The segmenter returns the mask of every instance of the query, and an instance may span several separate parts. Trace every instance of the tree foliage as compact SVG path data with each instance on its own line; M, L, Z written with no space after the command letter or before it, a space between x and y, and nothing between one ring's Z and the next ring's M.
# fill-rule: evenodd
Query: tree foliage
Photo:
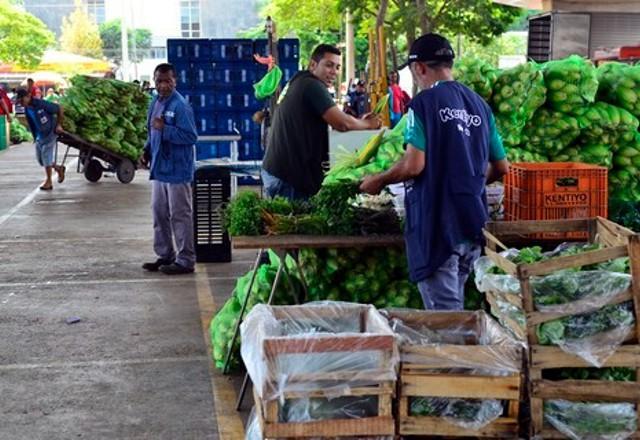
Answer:
M104 23L99 26L99 32L103 45L105 55L116 62L121 62L122 56L121 31L121 19L115 19ZM137 29L127 29L128 40L129 56L132 61L139 62L144 58L144 51L151 49L151 31L147 29L137 28Z
M416 36L430 32L447 33L451 35L461 34L480 44L488 44L496 36L506 31L511 24L521 16L521 11L517 8L496 4L491 0L390 0L388 9L384 21L385 27L391 38L404 35L409 43L415 40ZM360 21L372 24L378 10L379 0L338 0L339 8L343 10L350 9Z
M32 15L14 6L7 0L0 0L0 61L7 63L16 64L26 68L35 68L39 63L45 50L54 43L55 39L53 34L49 31L44 23Z
M62 31L60 38L61 48L65 51L85 56L97 58L102 58L103 54L102 49L102 43L97 25L93 19L87 12L79 0L76 0L76 8L69 16L63 18Z

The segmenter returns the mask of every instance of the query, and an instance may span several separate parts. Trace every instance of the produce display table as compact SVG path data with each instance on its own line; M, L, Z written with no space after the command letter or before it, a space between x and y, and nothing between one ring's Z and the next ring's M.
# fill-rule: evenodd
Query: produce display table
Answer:
M253 249L258 250L256 259L251 269L252 273L251 281L247 287L247 292L234 330L234 334L228 350L223 369L223 374L228 374L232 352L232 348L239 334L240 325L244 316L251 292L264 249L272 249L281 261L273 282L267 304L270 305L284 271L288 275L285 261L288 255L294 260L302 283L305 297L307 293L307 286L299 259L299 250L304 249L337 248L391 247L404 245L404 238L400 235L354 236L332 236L284 235L282 236L245 236L233 237L232 244L235 249ZM246 375L237 405L239 409L245 393L248 379Z

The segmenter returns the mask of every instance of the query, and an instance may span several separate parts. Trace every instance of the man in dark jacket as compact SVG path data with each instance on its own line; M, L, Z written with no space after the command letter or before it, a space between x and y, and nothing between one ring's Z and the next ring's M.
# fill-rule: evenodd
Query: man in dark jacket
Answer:
M40 187L41 190L49 190L53 189L52 178L52 172L54 168L58 175L58 182L63 183L65 175L65 167L55 164L55 150L57 139L57 134L62 131L63 110L61 105L32 97L28 91L24 89L17 90L16 100L25 108L25 112L29 126L35 140L36 157L39 164L44 167L46 179Z
M414 80L422 91L410 102L405 135L407 150L403 158L387 172L365 178L361 186L362 191L374 194L380 192L388 184L404 182L406 188L405 205L406 210L405 239L411 280L417 284L426 309L459 310L463 308L465 282L481 250L482 229L488 217L485 185L498 179L508 171L508 162L491 110L481 97L463 85L453 80L451 70L455 54L449 42L438 34L427 34L416 40L411 46L409 61Z
M150 178L152 182L152 205L154 236L154 250L158 258L155 262L142 264L144 269L150 271L160 271L168 275L186 274L194 272L195 258L192 212L192 183L195 169L194 146L197 140L197 134L192 109L181 94L176 91L176 73L172 64L160 64L155 69L154 80L158 95L152 100L148 113L147 126L149 135L144 151L143 162L150 167ZM177 249L174 249L174 238Z

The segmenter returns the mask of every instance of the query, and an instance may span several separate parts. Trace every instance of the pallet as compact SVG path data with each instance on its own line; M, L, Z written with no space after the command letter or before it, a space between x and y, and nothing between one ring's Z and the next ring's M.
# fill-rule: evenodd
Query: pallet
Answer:
M476 339L465 340L466 345L442 344L427 346L405 344L400 348L402 360L398 393L398 434L402 436L425 435L435 435L452 437L503 438L513 439L518 437L520 402L523 378L521 373L511 373L505 376L486 376L446 373L437 371L443 369L460 369L462 365L468 368L472 366L485 367L495 364L495 358L508 360L510 369L521 370L523 361L523 349L518 344L508 345L477 345ZM485 399L509 400L507 415L478 430L469 429L454 425L442 417L422 416L411 416L410 411L410 398L426 397ZM399 311L393 310L388 312L390 317L400 319L410 327L425 326L433 330L455 327L467 330L472 334L479 334L487 323L488 316L477 312L451 312ZM494 325L499 328L497 323L489 321L490 325Z
M529 359L528 372L531 401L531 436L547 439L568 438L544 422L543 405L544 399L561 399L572 401L628 402L637 404L638 422L640 427L640 337L640 236L630 230L601 217L591 219L489 223L485 231L487 242L486 253L493 262L506 272L518 278L522 294L522 305L526 318L524 333L529 344ZM552 381L543 379L543 372L548 369L563 368L587 368L592 366L578 356L566 353L558 347L540 345L536 333L537 326L543 323L568 316L596 311L605 305L621 303L632 300L636 319L636 323L633 334L602 367L627 367L636 369L636 382L619 382L588 380L570 380ZM540 312L535 309L530 279L534 276L544 276L562 269L603 262L625 256L630 256L632 281L630 288L598 307L586 306L572 312ZM538 263L517 265L498 254L499 248L504 248L502 241L543 232L585 232L591 243L600 243L603 249L558 258ZM640 431L633 438L640 438Z
M319 334L283 336L277 334L264 336L262 343L266 375L264 383L254 384L254 398L259 421L264 438L342 437L347 436L391 436L395 434L395 424L392 412L392 402L395 392L398 355L394 337L385 319L370 306L362 305L313 307L304 306L280 306L271 308L272 315L277 321L289 320L300 322L328 321L337 317L354 324L360 331L343 334ZM375 415L358 419L347 418L301 422L289 422L281 420L282 405L288 399L311 398L361 397L370 396L377 398L377 411ZM364 360L364 365L351 364L339 367L332 366L323 372L321 366L323 357L358 356L360 351ZM303 367L305 363L313 366L313 371ZM294 360L296 356L300 356L300 361ZM287 380L282 383L283 376Z

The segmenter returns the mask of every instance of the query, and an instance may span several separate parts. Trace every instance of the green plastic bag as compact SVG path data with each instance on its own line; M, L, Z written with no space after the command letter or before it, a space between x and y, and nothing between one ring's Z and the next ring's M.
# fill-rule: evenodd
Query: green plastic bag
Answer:
M255 92L254 92L256 99L261 100L265 99L273 95L276 91L279 85L283 75L282 70L278 66L274 66L260 81L253 85Z

